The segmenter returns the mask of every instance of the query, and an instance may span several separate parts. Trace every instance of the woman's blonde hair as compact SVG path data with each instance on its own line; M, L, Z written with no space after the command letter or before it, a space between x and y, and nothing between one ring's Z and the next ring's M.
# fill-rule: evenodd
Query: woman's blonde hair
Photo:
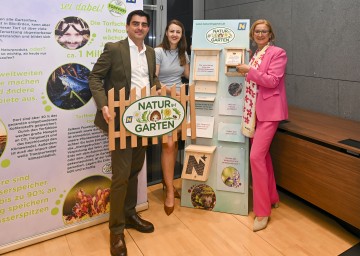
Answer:
M255 27L260 24L264 24L268 27L269 31L269 36L270 41L274 41L275 39L275 35L273 31L273 29L271 23L267 20L263 19L259 19L252 24L249 34L251 40L254 40L254 35Z

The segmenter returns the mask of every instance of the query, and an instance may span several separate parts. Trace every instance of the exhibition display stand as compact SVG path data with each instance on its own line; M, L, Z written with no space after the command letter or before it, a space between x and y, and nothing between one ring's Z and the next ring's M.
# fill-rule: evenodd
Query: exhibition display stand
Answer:
M249 168L248 163L249 141L241 133L241 121L244 93L244 79L236 71L236 65L249 60L245 49L249 49L249 20L195 20L193 26L190 84L195 85L196 133L196 140L189 137L186 142L185 155L182 176L182 186L181 205L208 210L247 215L248 208Z

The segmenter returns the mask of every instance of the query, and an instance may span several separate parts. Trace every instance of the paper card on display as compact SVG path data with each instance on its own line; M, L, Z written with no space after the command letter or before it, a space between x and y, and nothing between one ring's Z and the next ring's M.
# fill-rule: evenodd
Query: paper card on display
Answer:
M214 117L208 116L196 116L196 131L197 137L204 138L213 138L214 122ZM187 136L190 136L191 134L188 128L187 132Z
M244 193L245 182L244 169L245 149L237 147L222 147L218 149L217 170L217 178L216 176L217 183L217 189L226 191Z
M242 116L242 114L243 100L240 98L227 98L221 97L219 100L219 113L220 115L237 116Z
M240 143L244 143L245 141L245 137L242 135L241 130L241 124L228 123L220 122L218 126L218 140L221 141L236 142Z
M215 76L216 62L214 61L200 61L197 63L196 70L196 75L199 76Z
M242 52L238 51L228 51L226 55L226 59L225 64L228 65L238 65L242 63Z

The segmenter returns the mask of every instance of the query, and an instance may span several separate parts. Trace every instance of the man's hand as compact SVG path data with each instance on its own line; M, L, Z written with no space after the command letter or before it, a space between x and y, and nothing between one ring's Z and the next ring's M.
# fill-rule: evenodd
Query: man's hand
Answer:
M102 109L103 118L105 119L106 123L109 123L109 121L112 121L112 118L110 114L108 106L104 106ZM116 113L115 114L116 116Z

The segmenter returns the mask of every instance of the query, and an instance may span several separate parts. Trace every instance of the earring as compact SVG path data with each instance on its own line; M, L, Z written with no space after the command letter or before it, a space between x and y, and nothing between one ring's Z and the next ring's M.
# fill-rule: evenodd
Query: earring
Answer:
M255 41L252 41L252 46L254 47L258 46L257 45Z

